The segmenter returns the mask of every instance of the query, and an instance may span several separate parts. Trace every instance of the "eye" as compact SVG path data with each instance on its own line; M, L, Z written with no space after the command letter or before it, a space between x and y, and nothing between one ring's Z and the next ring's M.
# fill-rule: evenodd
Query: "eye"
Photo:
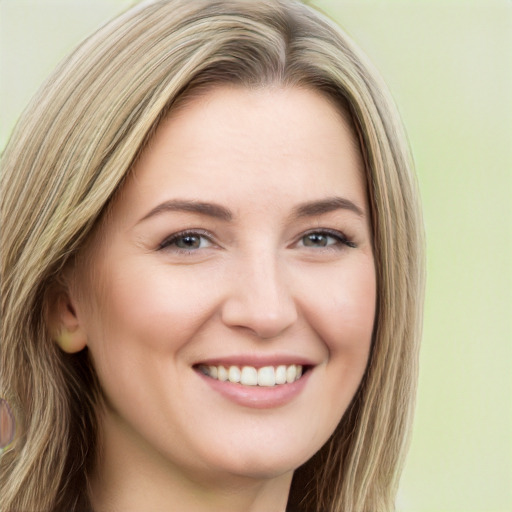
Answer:
M357 246L352 242L341 232L328 230L329 231L324 230L320 231L315 231L304 234L298 244L310 248L325 248L330 246L343 245L353 248Z
M159 245L158 249L174 249L178 251L190 252L212 246L212 242L210 238L201 232L191 231L189 232L183 232L174 234L167 238Z

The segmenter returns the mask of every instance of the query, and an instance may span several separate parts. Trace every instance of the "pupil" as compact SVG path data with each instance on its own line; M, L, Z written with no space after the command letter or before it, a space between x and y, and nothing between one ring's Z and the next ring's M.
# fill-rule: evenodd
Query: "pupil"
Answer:
M319 234L311 234L306 236L305 245L308 246L326 246L327 242L327 238L323 235Z
M178 241L177 245L182 248L198 248L200 244L200 242L199 237L191 235L187 235L189 236L184 236L178 240Z

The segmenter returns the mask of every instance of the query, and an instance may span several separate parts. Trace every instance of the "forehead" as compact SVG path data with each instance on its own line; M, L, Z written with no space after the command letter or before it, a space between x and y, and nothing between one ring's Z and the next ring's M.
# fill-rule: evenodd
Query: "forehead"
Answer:
M333 195L333 189L352 195L354 200L366 205L365 182L362 161L357 140L350 123L333 102L320 93L309 89L268 87L259 89L249 89L222 85L183 103L161 123L131 173L117 202L116 209L129 210L150 206L173 198L196 199L219 202L228 201L237 209L246 206L268 208L274 201L315 200L320 196Z

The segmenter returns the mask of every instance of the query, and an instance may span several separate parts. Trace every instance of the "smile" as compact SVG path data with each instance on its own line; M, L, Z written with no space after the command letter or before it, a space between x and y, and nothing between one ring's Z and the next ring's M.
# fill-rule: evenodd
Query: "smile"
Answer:
M237 383L246 386L272 387L286 384L290 384L300 379L303 374L303 365L290 364L292 365L265 366L258 368L252 366L220 365L216 366L212 365L199 365L198 370L205 375L213 379L223 382Z

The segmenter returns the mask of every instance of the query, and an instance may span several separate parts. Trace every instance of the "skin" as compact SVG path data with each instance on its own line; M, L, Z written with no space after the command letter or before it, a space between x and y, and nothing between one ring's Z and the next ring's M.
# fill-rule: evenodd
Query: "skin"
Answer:
M107 401L100 413L102 446L91 482L91 497L96 511L227 511L284 512L293 471L312 456L329 438L357 390L368 361L375 311L376 284L363 165L359 149L349 125L332 103L317 92L296 88L264 88L256 90L223 86L191 100L162 123L97 231L69 275L69 287L58 303L57 322L71 352L88 346ZM312 367L300 392L280 406L257 408L241 405L218 393L195 368L200 361L233 357L275 357L306 359ZM215 203L230 212L230 220L201 212L157 207L171 200ZM344 198L333 206L296 212L303 204L333 199ZM195 231L188 240L171 236L183 231Z

